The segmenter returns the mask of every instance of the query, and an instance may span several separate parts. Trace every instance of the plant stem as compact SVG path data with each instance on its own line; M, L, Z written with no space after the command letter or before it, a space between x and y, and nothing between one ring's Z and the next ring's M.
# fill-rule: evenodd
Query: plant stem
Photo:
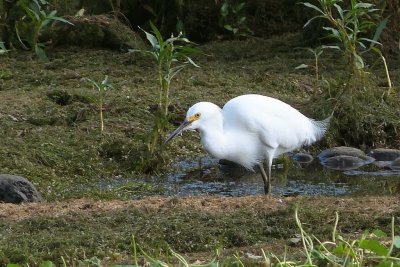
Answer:
M391 226L391 242L392 240L390 247L386 256L387 258L390 257L391 254L393 250L394 246L395 239L394 226L394 217L392 217Z
M162 106L163 92L163 81L162 68L162 64L160 61L158 64L158 71L159 87L159 98L158 107L161 111L162 110Z
M318 71L319 73L318 66L318 56L319 55L315 54L315 63L316 77L317 82L319 80L319 76Z
M99 107L100 111L99 109L100 116L101 128L101 133L103 133L104 129L103 113L103 100L101 95L100 100Z
M301 235L302 239L303 247L305 251L307 257L307 261L309 265L313 265L312 262L310 254L307 247L306 240L305 231L303 230L301 222L298 216L298 208L296 208L295 211L295 217L296 223L298 227L300 230Z
M380 57L381 56L385 69L386 77L387 77L388 85L389 89L388 92L389 94L392 88L392 83L390 77L388 68L387 63L385 58L381 53Z
M339 219L339 215L337 211L335 213L335 221L333 230L332 234L332 238L333 242L336 242L336 235L337 227Z
M135 238L133 234L132 236L132 243L133 257L135 266L140 266L138 265L137 256L137 252Z

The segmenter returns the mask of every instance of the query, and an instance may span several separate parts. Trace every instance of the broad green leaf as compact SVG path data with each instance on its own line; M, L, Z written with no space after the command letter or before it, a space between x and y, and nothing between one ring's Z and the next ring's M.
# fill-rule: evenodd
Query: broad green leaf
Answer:
M39 28L39 30L40 30L48 25L51 21L51 19L47 18L43 20L42 20L41 24Z
M101 91L101 88L99 84L95 81L91 79L87 78L84 79L88 81L92 84L93 88L95 88L99 91Z
M41 9L41 5L35 0L34 0L30 2L29 3L28 5L32 12L33 12L37 15L41 14L39 13L43 14L43 11Z
M357 54L353 54L355 59L355 64L357 68L358 69L360 70L364 68L365 67L363 59Z
M400 249L400 236L395 236L394 239L394 245L395 247Z
M233 32L233 30L232 26L227 24L228 25L224 25L224 28L229 31Z
M18 264L14 264L10 263L5 266L7 267L22 267Z
M306 2L304 4L304 2L301 4L305 5L305 6L313 9L324 15L325 15L323 11L321 9L314 5L310 3Z
M29 17L33 18L34 22L36 20L38 23L40 20L40 14L44 15L43 14L43 11L41 14L40 11L35 11L30 8L28 8L29 12L27 12L31 14L31 16Z
M382 244L377 240L373 240L366 239L359 241L359 246L360 248L368 250L375 253L376 255L381 256L386 256L389 250Z
M152 30L155 35L160 46L162 46L163 40L162 36L160 32L157 28L152 21L149 21L150 26Z
M153 48L159 47L159 44L157 38L152 34L147 32L143 29L140 27L139 27L145 34L148 41L149 41Z
M194 66L200 68L200 66L195 63L190 57L187 57L188 62Z
M242 16L244 17L240 17L238 21L238 25L240 25L244 22L246 21L246 17Z
M304 69L309 67L309 66L305 64L302 64L294 68L297 69Z
M157 61L158 57L158 56L156 52L152 51L145 50L135 49L128 49L128 52L132 53L137 52L148 55L153 56Z
M47 16L48 17L53 17L57 14L57 10L54 10L50 12Z
M344 19L343 10L340 6L335 3L334 5L338 12L342 20Z
M378 41L380 37L382 32L386 27L389 17L386 17L385 19L380 22L376 29L373 39L374 41Z
M382 57L383 55L380 49L374 46L372 46L369 48L380 56Z
M225 1L222 5L220 9L220 12L221 16L226 17L229 13L229 8L228 10L229 4Z
M358 27L358 31L361 32L366 32L371 29L376 27L376 24L374 22L370 21L363 21Z
M170 69L168 74L166 75L165 79L170 82L173 78L176 75L182 70L184 69L185 65L184 63L184 65L180 65L172 68Z
M379 229L377 229L372 232L375 236L379 238L386 237L387 237L387 234L383 231Z
M0 42L0 54L3 54L8 52L8 51L5 46L3 42Z
M331 32L333 36L339 39L340 39L340 35L339 31L331 27L324 27L322 28Z
M232 12L236 14L242 10L245 5L245 2L241 2L243 3L239 3L235 8L233 8Z
M355 8L363 8L368 9L374 6L374 4L367 3L363 3L362 2L358 3L355 5Z
M177 49L179 49L180 53L187 54L197 54L201 52L201 50L195 47L189 46L176 46Z
M367 13L371 13L377 11L382 11L379 9L374 8L376 9L369 9L368 8Z
M359 40L367 41L368 42L372 44L380 45L382 44L374 40L367 38L359 38Z
M34 0L31 2L35 3L37 7L40 7L41 6L37 0ZM41 4L46 4L42 2Z
M344 255L346 254L346 250L343 244L344 243L339 243L335 248L334 246L333 252L334 254L339 255L339 256Z
M325 49L334 49L341 50L339 46L326 45L322 45L322 48Z
M58 21L69 24L74 26L75 25L71 22L61 17L54 17L51 19Z
M316 16L310 19L304 24L303 28L307 27L308 25L309 24L314 20L318 18L325 18L325 16Z
M50 61L49 60L42 47L40 47L40 44L36 44L38 45L35 45L35 52L36 54L39 58L40 59L46 62Z
M358 43L362 48L366 49L366 45L364 45L364 43L360 41L358 41Z

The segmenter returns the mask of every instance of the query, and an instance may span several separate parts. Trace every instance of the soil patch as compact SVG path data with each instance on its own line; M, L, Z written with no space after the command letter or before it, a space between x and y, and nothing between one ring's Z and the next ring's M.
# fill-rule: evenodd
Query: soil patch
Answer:
M111 200L109 201L85 199L75 199L61 202L43 203L27 203L18 205L5 203L0 203L0 219L15 220L23 220L41 216L48 216L55 217L64 215L72 212L77 213L94 213L114 211L118 209L135 208L150 211L167 211L172 209L193 210L209 213L232 212L236 210L245 209L248 211L261 211L274 212L292 205L299 203L300 206L304 205L315 208L322 207L326 210L353 212L359 214L368 214L372 212L377 216L382 216L389 215L400 208L400 198L391 196L379 197L342 197L344 198L318 196L319 197L284 197L284 198L269 196L220 197L208 197L204 196L181 198L170 198L155 196L139 200L124 201L120 200Z

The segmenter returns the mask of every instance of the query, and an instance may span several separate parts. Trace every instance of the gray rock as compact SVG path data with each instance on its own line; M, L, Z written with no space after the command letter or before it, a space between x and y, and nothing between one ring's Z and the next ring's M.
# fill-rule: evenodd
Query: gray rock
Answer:
M395 149L381 148L377 148L379 149L374 149L369 152L368 155L369 156L373 157L377 161L393 161L400 157L400 150Z
M313 156L307 153L300 152L295 154L294 154L292 158L294 158L292 159L299 163L305 164L307 163L311 163L313 160Z
M390 165L390 168L393 170L400 170L400 157L399 157L393 161Z
M327 158L338 156L345 156L360 157L364 157L365 155L365 153L361 150L356 148L343 146L339 146L341 147L335 147L327 149L323 151L317 156L321 161Z
M321 160L321 164L326 167L330 169L337 170L353 170L361 167L362 166L369 164L375 161L375 159L371 157L365 156L359 157L344 155L341 155L337 156L331 157Z
M23 177L13 175L5 174L0 174L0 202L13 203L17 204L23 202L39 202L43 200L40 194L36 189L33 184Z

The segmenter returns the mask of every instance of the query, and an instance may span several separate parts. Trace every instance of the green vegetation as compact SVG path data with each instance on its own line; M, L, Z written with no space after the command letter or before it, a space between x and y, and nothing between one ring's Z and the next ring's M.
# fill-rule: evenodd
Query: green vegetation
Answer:
M41 60L48 61L47 57L44 50L45 46L45 43L40 42L39 39L41 32L53 22L58 21L65 23L72 24L67 20L63 18L56 15L58 11L54 10L47 13L46 8L48 2L44 0L18 0L14 7L14 13L20 13L19 8L24 12L24 15L20 15L19 19L16 22L15 28L17 36L21 43L24 48L29 49L24 45L25 40ZM23 32L21 35L21 31Z
M7 53L8 51L5 46L3 42L0 42L0 55L3 54Z
M249 28L246 25L246 17L243 12L246 4L246 2L240 2L236 4L232 4L226 0L221 4L220 12L219 25L226 30L231 33L234 37L243 36L251 32Z
M338 47L336 46L331 46L321 45L323 46L319 46L314 49L310 48L305 48L305 49L313 54L315 61L314 65L310 65L304 64L304 63L296 67L296 69L302 69L310 67L314 68L315 72L316 81L319 81L319 59L325 49L338 49Z
M302 4L318 12L318 15L309 20L305 25L305 27L312 21L318 18L322 18L328 21L332 25L328 27L322 27L326 30L330 32L329 37L337 41L342 45L341 50L350 67L349 69L350 73L359 77L363 76L366 66L365 60L362 55L373 47L376 49L373 50L381 51L374 45L381 45L378 41L383 30L386 26L387 18L383 20L377 25L373 18L379 9L376 9L374 4L364 2L360 2L357 0L351 0L350 3L349 9L346 9L339 4L344 2L341 0L318 0L319 7L318 7L308 2ZM366 38L365 35L369 33L371 30L375 30L374 38Z
M100 127L102 134L104 130L104 128L103 107L105 99L106 93L109 89L113 89L113 87L108 81L108 77L107 74L101 82L97 82L90 79L87 79L91 84L93 88L94 89L98 91L98 98L96 102L97 102L100 118Z
M158 94L157 109L155 117L155 124L146 141L147 149L149 153L146 157L152 157L161 151L163 139L165 136L168 124L168 112L171 103L170 90L171 81L175 78L175 76L189 65L199 67L189 56L199 52L199 50L191 46L193 44L180 33L175 38L173 35L169 38L164 40L161 34L155 25L150 22L153 34L147 32L143 30L146 35L147 40L151 43L151 50L129 50L132 52L140 52L149 55L156 60L156 70L154 74L157 78L158 82Z

